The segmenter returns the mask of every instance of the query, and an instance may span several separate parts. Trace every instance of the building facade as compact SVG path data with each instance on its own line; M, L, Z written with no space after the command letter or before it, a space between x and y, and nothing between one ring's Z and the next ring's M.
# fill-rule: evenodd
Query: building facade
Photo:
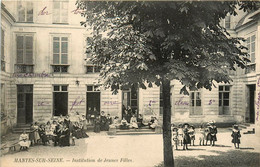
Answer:
M90 35L86 28L80 25L80 21L84 21L80 10L76 8L75 1L62 0L45 1L3 1L1 9L2 18L1 23L1 91L1 112L6 116L2 123L2 127L10 127L20 124L28 124L32 122L46 122L54 117L69 114L72 118L77 113L87 115L89 110L96 109L122 118L122 106L131 106L136 113L143 114L147 119L154 115L161 119L163 111L162 106L163 99L160 87L156 87L145 89L136 89L122 90L114 96L110 90L105 90L98 82L99 69L91 64L88 56L85 52L87 43L86 39ZM258 93L260 84L258 80L260 73L259 45L259 38L260 26L259 11L247 13L240 12L237 17L228 17L222 22L232 35L247 38L251 62L246 70L238 69L230 74L234 81L229 84L218 84L210 91L203 89L194 92L190 92L189 96L180 94L181 84L177 81L172 81L171 97L172 121L176 123L183 122L202 123L210 120L214 120L219 123L247 122L257 124L259 109Z

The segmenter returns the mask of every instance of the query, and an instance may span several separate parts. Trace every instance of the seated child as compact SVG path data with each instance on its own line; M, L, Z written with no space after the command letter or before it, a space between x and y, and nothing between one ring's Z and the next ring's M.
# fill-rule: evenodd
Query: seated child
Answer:
M23 132L20 136L19 138L20 150L26 150L27 151L30 145L30 143L28 133L27 135L24 129Z
M127 121L124 116L122 120L121 119L120 129L129 129L129 126Z

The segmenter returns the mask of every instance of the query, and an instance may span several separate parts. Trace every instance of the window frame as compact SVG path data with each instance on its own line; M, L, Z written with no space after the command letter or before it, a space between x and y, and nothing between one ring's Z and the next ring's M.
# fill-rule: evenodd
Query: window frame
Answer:
M190 91L189 94L190 94L189 97L190 102L189 106L190 110L189 114L190 116L194 116L203 115L203 108L202 106L203 102L202 98L203 94L202 90L198 90L194 91ZM200 105L197 105L197 101L200 101ZM197 99L197 92L199 95L199 99ZM197 110L201 111L198 114Z
M53 8L52 20L53 24L68 24L69 20L69 0L53 0L53 6L52 10ZM59 3L59 9L57 9L58 13L59 16L55 16L56 9L55 8L55 3ZM64 23L63 21L62 12L64 12L64 13L66 12L66 21ZM63 3L67 3L67 9L63 9L62 8ZM54 18L56 17L59 17L59 19ZM63 10L67 10L65 11Z
M257 47L256 40L257 42L256 33L254 32L246 36L246 40L245 44L248 49L247 52L249 55L249 59L251 62L247 63L247 65L251 65L256 63L256 53L255 55L256 51L256 45ZM254 52L252 52L252 45L254 42ZM252 62L252 54L254 54L254 61ZM252 43L252 38L254 35L254 40ZM249 42L248 40L249 38Z
M70 38L70 34L51 34L50 38L51 52L51 61L50 66L51 64L52 70L51 68L52 73L69 73L69 66L70 66L69 62L71 53L70 52L70 42L71 44ZM63 37L67 38L67 56L67 63L61 64L62 58L62 54L66 54L64 53L62 53L62 39ZM54 42L55 42L54 38L57 37L59 38L59 51L58 53L54 53ZM54 63L54 54L58 54L59 56L59 63ZM62 68L65 68L66 70L67 71L62 71ZM55 71L55 68L59 69L59 71Z
M34 21L34 5L33 1L18 1L17 4L17 15L18 19L17 17L18 22L23 23L33 23ZM28 14L29 16L28 12L29 10L28 3L30 3L32 8L32 15L31 13L32 17L32 21L28 21ZM24 9L24 20L20 20L20 12L19 8L20 4Z
M219 93L218 101L219 105L218 103L219 109L219 115L231 115L231 109L230 111L231 103L231 95L232 85L219 85L218 88L218 95ZM224 107L228 107L228 113L225 113ZM226 93L228 93L228 98L225 98L224 95ZM225 101L228 101L228 105L224 105ZM226 90L226 88L227 86L229 90ZM222 87L222 90L220 90L220 87ZM222 107L222 112L221 110Z

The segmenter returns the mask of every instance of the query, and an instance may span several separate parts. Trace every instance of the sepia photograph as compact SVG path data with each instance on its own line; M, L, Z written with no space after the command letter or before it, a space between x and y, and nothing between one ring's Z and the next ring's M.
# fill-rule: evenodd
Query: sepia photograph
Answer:
M143 1L135 0L122 1L110 0L106 1L98 0L1 0L1 68L0 73L1 97L1 132L0 167L260 167L260 124L259 119L260 101L260 1L220 0L168 0L164 1L152 0Z

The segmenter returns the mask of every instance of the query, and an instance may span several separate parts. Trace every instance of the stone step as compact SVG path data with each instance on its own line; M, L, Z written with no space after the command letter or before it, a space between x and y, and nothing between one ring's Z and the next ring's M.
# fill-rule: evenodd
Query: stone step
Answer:
M116 132L116 135L142 135L153 134L157 134L153 131L135 131L137 132L129 131L131 132L127 131L123 131L125 132L119 131L121 132Z

